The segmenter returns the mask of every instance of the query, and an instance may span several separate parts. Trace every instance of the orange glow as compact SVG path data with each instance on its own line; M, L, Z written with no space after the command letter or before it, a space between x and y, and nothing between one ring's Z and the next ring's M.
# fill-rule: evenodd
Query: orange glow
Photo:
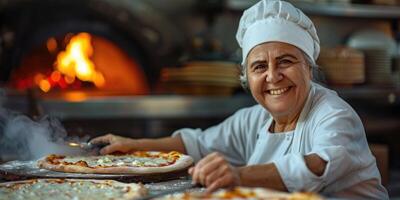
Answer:
M41 82L45 77L46 76L40 73L39 73L34 76L34 80L35 84L39 85L40 84L40 80Z
M54 53L57 49L57 45L58 47L56 39L53 37L52 37L48 39L46 43L46 46L48 50L50 53Z
M65 79L66 83L71 83L75 81L75 77L83 81L93 82L95 85L100 87L105 84L104 76L98 71L96 71L94 63L90 59L93 53L93 48L91 44L91 38L90 34L86 33L80 33L71 38L69 43L66 48L66 50L58 54L56 64L55 62L56 69L67 77L70 77ZM98 77L102 77L102 81L96 80L101 78L95 78Z
M55 82L56 82L60 81L61 77L61 73L58 71L53 71L50 77L51 77L51 79Z
M51 89L51 86L48 80L44 79L39 82L39 86L42 91L47 92Z
M75 77L71 76L65 76L64 79L67 84L71 84L75 81Z
M83 92L77 91L73 91L75 92L68 92L63 95L65 95L64 98L69 101L76 102L78 102L83 101L87 99L87 95Z
M94 75L94 84L98 87L103 87L105 84L105 80L104 76L100 73L96 72Z

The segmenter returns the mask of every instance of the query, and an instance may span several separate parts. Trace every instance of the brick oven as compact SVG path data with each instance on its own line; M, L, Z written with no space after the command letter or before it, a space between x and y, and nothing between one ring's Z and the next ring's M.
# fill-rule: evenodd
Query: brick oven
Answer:
M79 90L89 93L138 95L149 94L157 81L160 67L175 59L176 51L181 45L176 37L169 37L176 32L173 25L157 11L143 1L118 1L96 0L75 1L65 0L15 0L13 1L0 1L1 14L0 69L0 78L1 84L13 89L20 91L31 89L50 94Z

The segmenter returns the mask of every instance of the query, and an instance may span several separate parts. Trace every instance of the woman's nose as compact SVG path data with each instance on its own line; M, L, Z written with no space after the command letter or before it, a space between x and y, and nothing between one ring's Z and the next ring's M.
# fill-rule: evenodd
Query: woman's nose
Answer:
M278 70L276 69L272 69L274 68L270 67L267 72L266 78L266 82L273 83L279 82L283 77L282 73Z

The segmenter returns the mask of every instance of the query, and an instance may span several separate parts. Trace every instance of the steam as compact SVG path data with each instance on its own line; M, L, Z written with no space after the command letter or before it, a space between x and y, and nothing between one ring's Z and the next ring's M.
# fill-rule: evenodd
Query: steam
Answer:
M60 121L53 117L47 116L42 117L40 120L34 121L28 117L17 112L6 109L3 106L5 98L4 91L0 90L0 160L6 161L11 160L32 160L40 158L49 154L56 154L71 155L84 154L85 152L78 148L70 147L66 145L66 141L80 142L88 140L88 135L82 138L76 137L69 137L66 131L60 122Z

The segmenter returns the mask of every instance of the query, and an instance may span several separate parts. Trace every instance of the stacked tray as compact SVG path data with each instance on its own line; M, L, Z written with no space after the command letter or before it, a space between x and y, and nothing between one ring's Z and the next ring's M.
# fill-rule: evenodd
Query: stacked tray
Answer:
M364 56L363 52L351 48L345 47L336 47L338 48L325 49L327 48L321 50L321 54L317 62L320 66L326 77L329 83L335 85L348 85L364 83L365 81L365 69Z
M236 88L240 87L239 76L239 69L235 63L227 62L219 62L199 61L197 62L188 62L183 67L177 68L164 68L161 72L161 81L165 83L168 89L177 94L192 95L219 95L217 96L231 95Z

